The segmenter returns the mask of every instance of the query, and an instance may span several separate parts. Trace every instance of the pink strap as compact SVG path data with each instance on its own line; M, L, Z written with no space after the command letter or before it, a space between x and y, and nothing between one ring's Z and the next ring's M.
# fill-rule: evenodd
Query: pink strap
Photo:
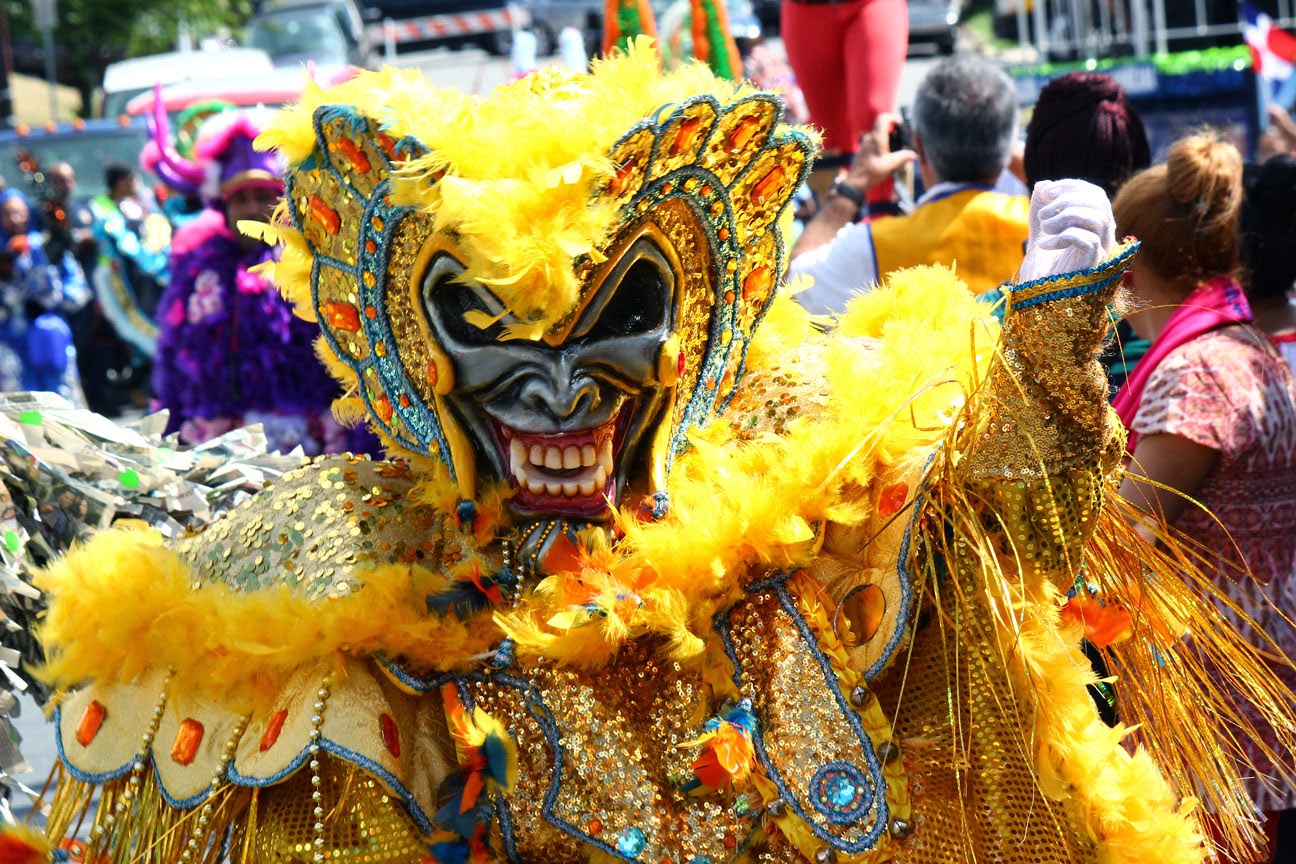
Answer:
M1127 450L1133 453L1138 436L1131 427L1143 399L1144 391L1148 381L1159 364L1178 347L1210 331L1227 325L1252 321L1252 313L1241 287L1229 276L1217 276L1200 284L1176 309L1145 355L1140 359L1132 373L1113 401L1113 408L1128 431Z

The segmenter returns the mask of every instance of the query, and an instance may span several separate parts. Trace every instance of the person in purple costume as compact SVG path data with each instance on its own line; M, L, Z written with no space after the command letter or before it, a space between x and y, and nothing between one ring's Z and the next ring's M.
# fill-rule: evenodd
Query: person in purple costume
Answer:
M170 183L178 180L200 187L209 209L173 238L170 283L158 306L160 331L152 381L158 405L170 412L168 431L178 431L182 442L194 445L239 426L262 423L271 450L286 451L300 445L308 455L370 448L356 433L336 423L329 404L339 395L338 386L314 353L318 327L295 317L290 305L256 267L277 257L276 250L237 231L242 220L267 221L283 190L281 167L275 155L257 152L252 145L266 117L253 112L229 112L211 117L200 131L193 151L199 162L187 162L167 144L163 145Z

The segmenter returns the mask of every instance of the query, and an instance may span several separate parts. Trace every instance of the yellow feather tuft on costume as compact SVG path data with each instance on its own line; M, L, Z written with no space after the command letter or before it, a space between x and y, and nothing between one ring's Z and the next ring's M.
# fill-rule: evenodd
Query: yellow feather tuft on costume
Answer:
M418 668L432 670L459 667L500 639L485 616L468 620L428 615L425 596L445 591L449 578L416 565L383 564L359 570L364 586L351 594L322 600L303 597L285 585L243 593L216 582L195 587L193 572L179 555L163 546L163 537L150 529L119 527L99 534L39 575L37 585L51 595L50 611L40 632L49 656L42 675L56 686L72 685L91 679L107 683L132 681L148 667L172 666L176 692L222 702L237 710L267 707L293 672L311 661L347 656L397 655ZM128 603L130 614L105 614L106 610L120 610Z

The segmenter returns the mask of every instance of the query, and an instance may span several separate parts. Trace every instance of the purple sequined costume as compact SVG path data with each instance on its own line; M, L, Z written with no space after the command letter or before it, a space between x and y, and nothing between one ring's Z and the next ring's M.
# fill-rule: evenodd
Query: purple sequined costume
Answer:
M300 444L309 455L355 449L356 434L336 424L328 408L340 391L315 354L313 343L319 332L317 325L298 319L270 282L249 269L275 257L275 251L265 245L246 252L229 231L222 213L211 209L177 235L173 247L170 284L159 305L160 329L152 383L160 406L170 411L169 431L180 431L183 442L193 444L243 424L263 423L271 449L286 450Z

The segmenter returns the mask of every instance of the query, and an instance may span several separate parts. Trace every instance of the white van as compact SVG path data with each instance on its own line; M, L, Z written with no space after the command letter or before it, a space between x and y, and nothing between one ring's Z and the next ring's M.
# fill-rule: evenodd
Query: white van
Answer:
M266 51L250 48L222 48L213 50L196 50L166 53L127 59L109 65L105 72L102 87L103 91L102 116L115 117L124 113L126 105L133 97L151 89L159 83L166 85L187 81L226 76L233 70L250 75L273 71L274 63Z

